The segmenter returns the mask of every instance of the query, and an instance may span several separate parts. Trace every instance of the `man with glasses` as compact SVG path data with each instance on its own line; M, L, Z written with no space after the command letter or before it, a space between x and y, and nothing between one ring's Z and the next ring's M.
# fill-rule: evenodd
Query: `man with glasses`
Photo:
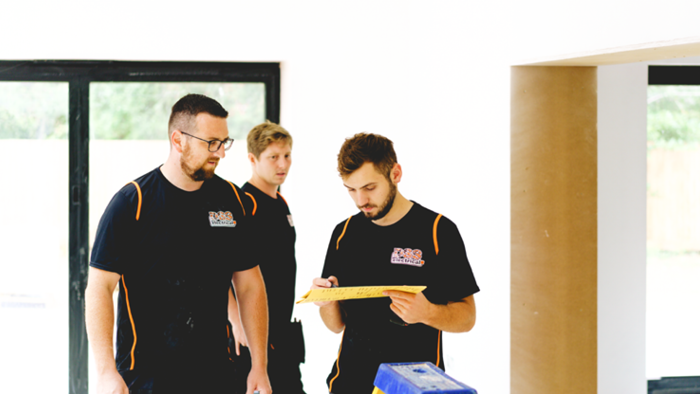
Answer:
M260 237L256 236L252 216L255 204L237 186L215 175L216 167L233 141L229 138L226 120L228 113L218 102L205 96L191 94L182 98L173 106L169 124L170 154L165 164L126 185L113 197L100 221L91 258L86 300L86 321L88 334L96 361L98 393L190 393L219 392L232 385L231 328L227 317L228 287L232 281L239 301L241 319L251 352L252 368L247 378L248 394L256 390L263 394L271 393L267 370L267 302L263 280L253 253ZM116 345L116 361L112 346L114 319L112 295L119 284Z

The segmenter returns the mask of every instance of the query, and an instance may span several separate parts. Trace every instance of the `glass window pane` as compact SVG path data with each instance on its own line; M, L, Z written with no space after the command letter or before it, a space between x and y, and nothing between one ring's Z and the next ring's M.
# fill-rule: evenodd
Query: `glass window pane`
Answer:
M669 376L700 376L700 342L697 335L700 324L700 315L697 311L700 300L700 287L696 284L700 275L700 86L649 86L648 91L647 210L647 378L652 379Z
M167 123L172 105L180 98L189 93L203 94L216 100L229 112L228 123L231 138L244 139L253 126L264 121L265 109L265 88L263 83L186 83L182 82L168 83L112 82L98 83L92 82L90 86L90 110L91 140L167 140Z
M0 310L0 380L3 392L26 392L29 386L32 392L68 392L68 268L68 124L68 83L0 82L0 166L4 169L3 190L0 194Z
M168 132L168 122L171 108L176 101L188 93L204 94L218 101L229 113L228 121L229 135L235 142L217 168L217 174L240 185L250 178L250 166L246 159L247 151L245 139L249 129L265 120L265 89L263 83L164 83L107 82L90 84L90 232L91 246L102 213L114 194L127 183L164 163L169 153ZM90 352L90 376L95 376L94 361ZM90 393L95 392L95 378L89 378Z

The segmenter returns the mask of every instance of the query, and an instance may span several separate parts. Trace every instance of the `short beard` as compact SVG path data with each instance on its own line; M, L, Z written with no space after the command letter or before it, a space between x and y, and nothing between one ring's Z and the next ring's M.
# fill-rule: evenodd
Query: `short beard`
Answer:
M387 197L379 208L377 213L375 215L371 215L367 212L363 212L366 218L374 221L379 220L385 217L390 211L393 206L394 201L397 193L397 189L396 185L390 182L390 189L389 193Z
M180 159L180 166L184 173L194 181L198 182L211 179L214 175L214 169L210 170L204 170L203 165L197 169L192 168L187 162L191 155L190 150L188 145L185 145L183 149L182 155Z

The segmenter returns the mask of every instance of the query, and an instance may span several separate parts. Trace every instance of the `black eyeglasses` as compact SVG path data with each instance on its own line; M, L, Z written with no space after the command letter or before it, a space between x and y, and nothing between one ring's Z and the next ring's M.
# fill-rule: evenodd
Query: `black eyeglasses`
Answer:
M210 152L214 152L218 151L223 144L225 152L230 149L234 140L234 139L230 138L226 138L226 139L222 141L218 140L205 140L180 130L181 133L197 139L208 143L208 149Z

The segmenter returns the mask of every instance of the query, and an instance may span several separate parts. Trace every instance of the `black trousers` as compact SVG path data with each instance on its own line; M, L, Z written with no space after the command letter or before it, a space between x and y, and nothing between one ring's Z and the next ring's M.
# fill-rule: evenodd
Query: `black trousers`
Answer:
M204 393L221 393L234 394L231 388L235 377L235 373L232 361L220 365L186 369L165 368L153 369L139 369L121 372L122 377L129 389L129 394L181 394Z

